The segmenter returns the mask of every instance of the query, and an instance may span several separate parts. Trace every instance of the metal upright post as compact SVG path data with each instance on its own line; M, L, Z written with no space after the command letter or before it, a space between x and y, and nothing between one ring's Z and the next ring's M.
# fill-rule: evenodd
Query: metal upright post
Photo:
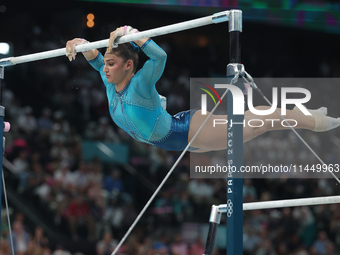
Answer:
M0 150L0 173L0 204L1 206L2 198L2 179L3 173L2 175L3 167L3 162L4 144L5 138L3 137L4 127L4 121L5 109L2 105L2 90L4 75L4 67L0 66L0 137L4 138L3 139L3 142L1 147ZM1 224L1 210L0 212L0 226ZM1 235L1 231L0 229L0 233Z
M229 171L227 181L227 203L228 207L227 212L227 255L239 255L243 254L243 183L243 178L242 174L235 172ZM227 96L228 133L227 131L228 140L227 159L229 170L232 167L238 171L243 164L243 125L244 115L233 115L233 97L231 92L229 91ZM227 77L231 79L240 73L242 64L240 66L241 58L240 35L242 28L242 11L238 10L231 10L229 17L230 47L230 62L227 68ZM243 90L241 83L232 84Z
M209 230L207 238L205 252L203 255L212 255L213 253L214 246L217 228L220 223L221 216L221 212L219 212L219 206L217 206L213 205L211 211L209 223Z

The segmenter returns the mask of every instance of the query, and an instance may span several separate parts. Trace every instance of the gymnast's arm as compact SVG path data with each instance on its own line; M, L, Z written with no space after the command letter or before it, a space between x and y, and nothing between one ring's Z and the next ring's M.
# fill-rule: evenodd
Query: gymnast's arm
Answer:
M94 59L98 56L99 52L97 49L93 49L85 52L83 52L83 54L87 61L90 61Z
M145 98L150 98L154 96L158 93L155 86L157 81L159 80L162 75L165 68L167 58L167 53L152 40L150 39L144 43L141 48L143 51L149 58L144 64L142 69L137 73L136 78L140 80L135 86L136 91Z
M77 53L75 49L76 46L79 45L87 43L89 43L87 40L79 38L74 38L76 39L71 40L66 43L66 55L69 59L70 61L75 60L75 57ZM98 56L99 52L97 49L93 49L85 52L82 52L86 60L90 61L94 59Z
M149 38L139 39L133 42L138 45L149 58L143 66L143 67L136 75L135 79L139 80L134 85L135 89L142 97L146 98L150 98L154 97L157 92L155 87L155 83L159 80L164 70L167 57L167 55L164 50L159 47L154 41ZM138 30L130 26L118 27L115 31L110 33L109 45L106 52L111 52L114 42L117 37L131 34L138 33Z

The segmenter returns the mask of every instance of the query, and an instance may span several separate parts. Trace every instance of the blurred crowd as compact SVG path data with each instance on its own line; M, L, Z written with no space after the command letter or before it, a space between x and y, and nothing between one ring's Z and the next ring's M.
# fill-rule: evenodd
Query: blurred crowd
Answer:
M129 164L137 170L144 169L143 175L158 185L180 154L176 152L168 152L133 140L122 130L113 124L108 111L105 89L99 76L79 54L75 62L69 63L66 58L54 58L8 69L3 87L2 102L6 109L5 120L11 122L11 131L5 134L6 139L5 156L14 166L7 171L15 180L13 189L17 195L32 194L53 213L53 225L67 228L67 233L75 243L84 240L92 244L98 255L109 255L136 217L143 204L137 199L132 176L124 174L124 168L117 163L105 164L97 158L85 162L82 152L82 141L87 140L129 145ZM199 232L195 238L185 237L183 226L187 223L204 224L208 223L211 205L226 203L226 179L191 179L189 173L190 155L187 153L146 214L143 227L136 229L118 253L129 255L200 255L204 253L205 236ZM340 205L333 205L250 211L244 213L244 254L267 255L295 254L302 255L328 255L340 253ZM226 64L219 53L221 45L210 46L205 37L193 34L194 40L184 46L181 42L188 38L181 34L179 39L155 40L168 53L168 62L164 74L157 84L158 93L167 96L167 109L172 114L189 109L190 77L222 75ZM320 178L291 178L284 176L280 178L245 179L243 190L244 202L332 195L339 194L339 189L334 179ZM297 164L317 164L316 160L301 144L294 134L288 131L277 131L262 136L244 145L244 162L248 165L262 164L265 156L267 163L274 165L290 162ZM0 251L2 255L11 254L11 238L16 255L66 255L71 253L65 245L55 240L53 246L40 226L29 227L22 213L17 212L12 220L12 236L5 220L1 221L1 242ZM60 27L51 24L47 29L28 17L26 40L16 44L18 55L63 47L66 40L71 39L72 31L62 31ZM339 129L324 134L300 132L317 153L329 164L339 163ZM265 71L259 67L260 53L255 48L261 44L255 39L252 46L244 49L244 61L254 77L263 75L281 77L298 76L293 67L281 68L264 58ZM340 73L339 63L326 54L322 62L316 55L315 62L316 68L308 75L322 77L338 77ZM294 60L282 46L282 51L277 52L282 59L283 64ZM330 109L340 109L339 100L329 102ZM321 106L322 98L312 99L315 107ZM226 247L215 248L215 255L225 252ZM318 88L309 88L312 94L318 94ZM213 159L223 163L223 154ZM99 32L90 40L103 35ZM323 90L334 90L326 85Z

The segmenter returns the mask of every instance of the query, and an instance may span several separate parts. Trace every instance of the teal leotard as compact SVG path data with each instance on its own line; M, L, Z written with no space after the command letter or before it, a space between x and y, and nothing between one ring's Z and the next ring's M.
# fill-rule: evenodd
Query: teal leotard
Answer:
M104 66L104 57L100 52L97 57L89 62L100 74L106 88L110 114L114 122L136 140L157 146L167 150L183 150L188 143L188 133L192 112L190 111L172 116L161 106L161 99L156 89L155 85L164 71L167 55L153 40L149 39L141 48L149 58L144 65L131 79L121 92L116 92L114 84L107 81L106 76L103 70Z

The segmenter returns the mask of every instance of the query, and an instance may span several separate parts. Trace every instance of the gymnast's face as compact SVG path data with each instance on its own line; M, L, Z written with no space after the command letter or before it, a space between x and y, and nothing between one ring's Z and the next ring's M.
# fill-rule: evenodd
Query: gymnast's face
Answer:
M103 71L105 72L107 80L110 83L115 83L116 85L120 85L125 81L127 77L133 70L133 65L132 60L129 60L125 61L120 57L113 53L106 53L104 57L104 67Z

